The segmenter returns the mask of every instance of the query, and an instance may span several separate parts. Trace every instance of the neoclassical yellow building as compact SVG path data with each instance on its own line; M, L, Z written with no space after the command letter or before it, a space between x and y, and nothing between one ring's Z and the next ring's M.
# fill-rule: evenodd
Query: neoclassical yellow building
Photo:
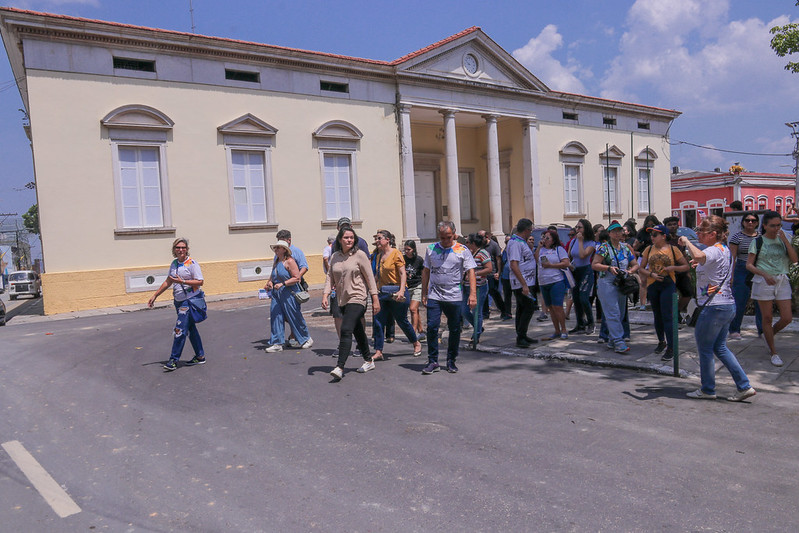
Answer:
M380 61L0 7L0 30L30 121L46 273L43 277L46 314L143 302L164 278L171 242L177 235L190 238L192 255L202 264L208 294L255 291L271 271L271 244L278 229L291 229L294 244L304 250L310 262L309 283L322 282L321 252L339 217L348 216L366 239L378 228L387 228L403 239L432 240L437 220L454 220L461 234L487 228L501 236L523 215L544 224L670 213L668 129L677 111L552 91L478 28L471 28L393 61Z

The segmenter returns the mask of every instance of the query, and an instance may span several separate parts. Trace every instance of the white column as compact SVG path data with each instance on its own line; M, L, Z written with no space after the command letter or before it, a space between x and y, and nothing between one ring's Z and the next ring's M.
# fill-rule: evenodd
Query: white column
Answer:
M523 163L524 185L524 194L525 216L531 219L534 223L539 224L545 223L541 217L541 191L537 149L537 121L533 118L523 119Z
M410 114L411 106L399 104L400 122L401 166L404 240L412 240L419 241L417 226L415 186Z
M461 220L460 199L460 192L458 170L458 162L455 120L455 111L450 109L446 109L439 112L444 116L445 134L445 151L447 186L448 212L448 219L454 223L458 234L460 231Z
M490 230L500 241L504 236L502 229L502 207L498 141L497 124L498 115L483 115L487 125L487 155L488 177L488 192L489 208Z

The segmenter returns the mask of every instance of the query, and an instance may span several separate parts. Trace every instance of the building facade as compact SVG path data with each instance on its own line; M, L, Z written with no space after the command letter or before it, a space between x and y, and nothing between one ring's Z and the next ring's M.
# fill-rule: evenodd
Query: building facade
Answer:
M722 173L719 168L712 172L692 171L681 172L675 166L671 181L672 214L679 217L682 225L693 228L698 225L703 217L712 214L720 215L730 209L729 205L734 201L741 201L744 210L761 210L768 209L776 211L783 216L793 213L796 177L792 174L758 173L735 169Z
M203 266L208 294L254 291L272 271L269 247L278 229L289 228L311 263L308 282L322 282L321 251L339 216L350 216L357 231L367 237L382 227L403 239L432 240L438 220L453 220L461 234L487 228L499 235L510 231L514 220L526 216L541 224L635 217L669 212L668 126L680 113L671 110L552 91L483 32L474 27L393 61L379 61L91 20L1 8L0 29L30 120L46 273L43 277L46 313L140 302L163 280L171 242L177 235L190 238L192 254Z

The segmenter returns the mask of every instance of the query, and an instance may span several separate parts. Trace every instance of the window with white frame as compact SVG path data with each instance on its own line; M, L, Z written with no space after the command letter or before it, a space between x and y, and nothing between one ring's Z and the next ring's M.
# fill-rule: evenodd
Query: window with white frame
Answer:
M650 193L651 173L651 169L639 168L638 171L638 208L639 212L650 212Z
M791 196L787 196L785 199L785 214L789 214L793 213L794 205L794 198Z
M757 201L757 205L758 205L757 209L760 210L768 209L768 197L764 195L762 195L758 197Z
M271 152L277 130L259 118L249 113L218 127L225 146L227 160L231 219L230 230L244 229L276 225L272 187Z
M316 146L319 151L322 174L322 182L323 222L330 224L345 216L356 222L360 220L357 172L357 154L363 134L354 126L346 121L335 120L326 123L319 127L313 134Z
M637 208L639 213L652 213L652 199L653 192L652 188L653 178L653 172L658 156L654 149L647 146L635 156L635 165L637 169Z
M263 152L239 150L231 150L231 161L233 184L234 223L267 222L265 188L265 160Z
M603 208L604 214L613 213L617 213L618 175L618 167L603 167Z
M585 157L588 152L584 145L576 141L571 141L561 148L559 152L561 162L563 166L564 215L579 216L584 215L583 198L583 172Z
M471 171L459 171L459 195L461 215L461 220L475 220L473 203L474 199L474 173Z
M121 195L123 228L136 228L163 227L163 215L161 189L160 155L158 147L142 147L117 145L119 177L119 184Z
M783 198L779 196L775 198L775 206L774 210L781 215L783 215Z
M565 214L570 214L577 215L581 214L580 188L582 169L581 165L571 164L564 164L564 202Z
M349 154L337 154L327 153L323 155L324 165L324 174L325 220L336 220L342 217L352 218L351 173L351 159Z
M171 218L165 153L167 142L167 132L175 125L168 117L156 109L141 105L129 105L115 109L101 120L111 141L116 211L116 233L152 233L175 232L171 225Z
M746 196L743 203L744 205L744 210L749 211L754 210L755 200L756 199L752 196Z

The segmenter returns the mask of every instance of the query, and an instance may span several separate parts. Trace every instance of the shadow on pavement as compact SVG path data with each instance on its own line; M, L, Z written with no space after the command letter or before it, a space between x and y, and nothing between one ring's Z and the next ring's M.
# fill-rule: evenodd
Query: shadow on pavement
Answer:
M6 319L8 322L12 321L15 316L44 316L43 307L43 298L39 297L40 298L33 298L22 301L12 309L7 311L6 315Z

